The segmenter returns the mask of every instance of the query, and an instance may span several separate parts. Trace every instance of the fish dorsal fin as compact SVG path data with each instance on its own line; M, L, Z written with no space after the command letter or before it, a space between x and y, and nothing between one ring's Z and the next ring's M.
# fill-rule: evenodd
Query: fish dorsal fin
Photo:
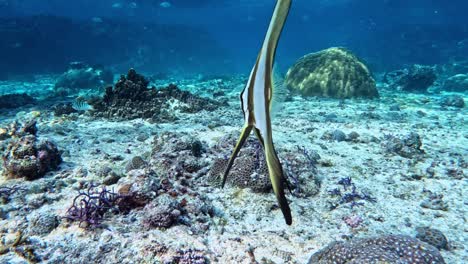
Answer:
M286 89L283 75L279 72L279 68L276 63L273 68L272 81L271 79L272 87L272 94L270 100L270 111L271 117L273 117L282 109L283 105L283 103L286 99L288 91Z

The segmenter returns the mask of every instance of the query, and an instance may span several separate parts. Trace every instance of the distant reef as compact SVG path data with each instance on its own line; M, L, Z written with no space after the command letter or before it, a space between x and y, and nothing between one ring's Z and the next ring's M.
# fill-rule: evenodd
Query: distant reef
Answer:
M11 76L22 74L39 73L63 73L70 61L85 61L91 64L119 65L123 68L134 67L149 71L159 70L176 65L183 65L185 70L198 70L215 65L209 58L227 57L226 51L220 47L212 36L203 30L187 25L173 25L132 23L123 20L99 19L78 21L63 17L51 16L30 16L14 18L0 18L0 67L0 79L7 79Z

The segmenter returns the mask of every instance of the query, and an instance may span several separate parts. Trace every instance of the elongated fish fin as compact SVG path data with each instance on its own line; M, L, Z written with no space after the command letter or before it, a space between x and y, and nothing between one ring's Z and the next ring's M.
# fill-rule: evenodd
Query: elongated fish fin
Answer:
M265 144L265 155L269 173L273 189L284 217L287 225L292 225L292 217L290 208L287 200L285 196L284 188L285 180L280 162L277 156L272 140L271 139L266 139Z
M265 148L264 144L264 140L259 129L255 127L254 130L255 134L261 145L263 149Z
M223 176L222 183L222 188L224 188L226 182L227 176L234 162L234 161L243 145L250 134L252 130L253 126L249 125L245 125L242 131L234 150L230 158L224 174Z
M276 63L273 69L271 84L272 82L272 89L270 101L270 109L271 117L274 118L278 112L282 109L284 101L285 101L287 96L288 92L285 85L283 76L280 72Z

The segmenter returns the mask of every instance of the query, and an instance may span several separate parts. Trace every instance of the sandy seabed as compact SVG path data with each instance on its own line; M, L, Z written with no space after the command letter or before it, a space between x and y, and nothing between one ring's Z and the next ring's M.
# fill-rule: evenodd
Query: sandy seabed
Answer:
M221 81L208 81L186 80L179 82L179 87L204 96L217 89L222 89L230 105L212 112L176 113L178 120L170 123L154 123L139 119L128 121L112 121L90 117L86 113L65 117L55 117L46 101L36 106L1 112L0 128L15 120L27 120L40 112L37 121L39 138L53 140L62 152L63 162L60 168L35 181L9 180L0 175L0 186L20 185L25 189L0 206L0 244L7 245L16 239L20 230L37 258L48 263L166 263L183 250L202 255L212 263L306 263L311 255L331 242L352 237L364 237L386 234L402 234L415 236L417 226L428 226L439 230L449 239L450 249L440 251L447 263L468 263L467 243L468 239L467 219L468 193L467 176L468 132L467 109L442 108L438 103L440 94L408 94L381 89L379 100L341 100L293 97L282 103L273 120L274 139L279 156L300 146L320 154L316 175L321 184L318 194L305 197L288 196L293 216L293 223L290 227L285 224L280 210L275 207L276 199L272 193L257 193L231 186L223 189L208 185L203 175L195 179L191 188L202 194L219 213L212 217L205 231L196 232L187 225L177 224L167 229L147 228L140 223L145 209L140 208L129 214L110 214L104 220L106 228L85 229L62 219L85 182L103 182L99 172L102 167L109 167L123 178L107 188L117 189L129 174L125 172L125 165L134 156L152 152L153 136L166 132L185 133L200 140L210 149L226 134L239 131L243 123L238 97L243 84L240 79L223 85ZM340 205L333 209L330 205L334 198L328 192L338 187L337 182L344 177L351 177L357 189L365 191L376 199L376 203L366 202L361 206ZM405 157L387 151L385 145L389 137L402 138L413 132L420 136L423 151L416 157ZM2 83L1 91L20 86L35 94L46 93L49 79L40 79L33 83ZM27 263L24 251L12 248L0 256L0 263ZM55 216L59 221L57 226L39 235L35 231L42 215ZM343 220L350 216L358 217L361 223L353 228ZM199 158L208 164L216 158L212 152L206 152ZM64 181L64 185L54 191L45 187L58 180ZM335 138L338 130L347 135L342 141ZM359 136L349 141L350 133ZM432 201L437 196L437 205ZM400 108L391 110L396 105Z

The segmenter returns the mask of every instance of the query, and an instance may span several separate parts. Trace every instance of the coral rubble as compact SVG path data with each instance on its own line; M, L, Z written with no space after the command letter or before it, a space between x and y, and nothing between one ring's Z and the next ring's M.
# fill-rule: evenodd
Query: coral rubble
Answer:
M28 180L33 180L42 177L49 171L57 169L62 160L59 152L55 144L47 140L40 142L36 135L35 121L31 124L27 124L22 128L23 133L11 140L2 156L5 173L8 178L25 178Z

